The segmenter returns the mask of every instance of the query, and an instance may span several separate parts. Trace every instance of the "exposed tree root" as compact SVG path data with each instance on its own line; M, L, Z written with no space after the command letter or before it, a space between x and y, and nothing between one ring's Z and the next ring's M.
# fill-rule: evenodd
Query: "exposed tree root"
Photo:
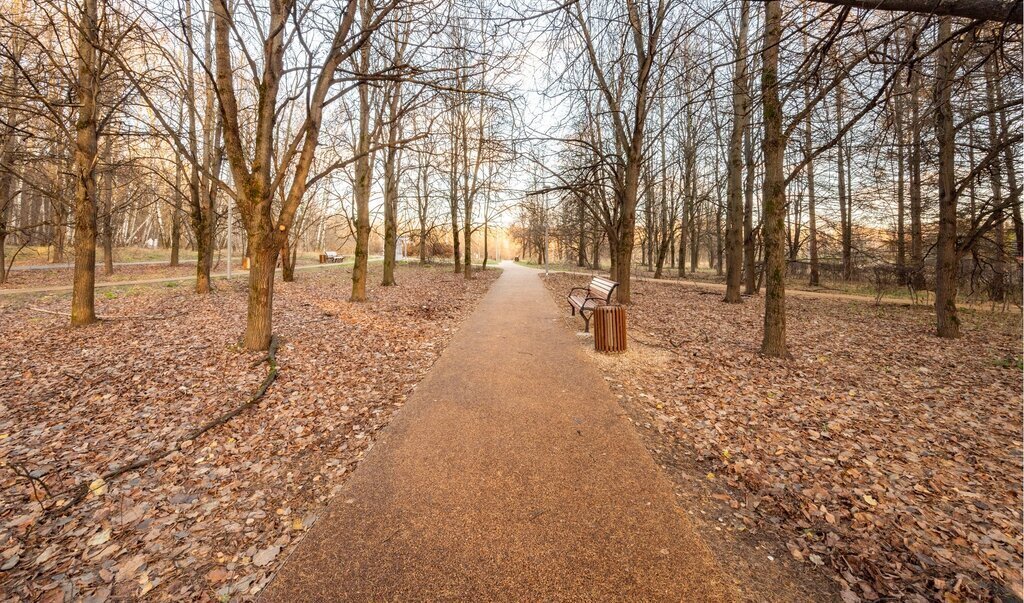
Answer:
M276 357L279 341L276 335L271 337L268 354L252 365L254 367L263 362L269 363L269 371L254 394L244 403L190 431L177 439L165 450L140 458L127 465L108 472L100 476L103 483L127 473L141 468L160 460L181 449L184 443L194 440L208 431L227 422L236 416L255 406L265 395L270 386L275 380L279 371L276 362ZM83 482L70 489L58 494L58 496L72 494L71 498L62 505L51 507L47 512L47 516L56 516L68 510L86 498L90 492L92 483Z

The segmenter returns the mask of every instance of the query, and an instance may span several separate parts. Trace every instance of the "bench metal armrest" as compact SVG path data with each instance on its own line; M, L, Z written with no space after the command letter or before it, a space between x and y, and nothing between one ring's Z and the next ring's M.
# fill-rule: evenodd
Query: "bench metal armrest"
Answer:
M587 291L589 296L589 288L587 287L574 287L569 291L569 296L571 296L573 292L574 292L578 290L584 291L583 290Z
M585 309L592 310L601 304L597 303L598 302L603 302L602 298L588 296L581 305L579 309L581 312ZM595 302L591 304L588 307L589 302Z

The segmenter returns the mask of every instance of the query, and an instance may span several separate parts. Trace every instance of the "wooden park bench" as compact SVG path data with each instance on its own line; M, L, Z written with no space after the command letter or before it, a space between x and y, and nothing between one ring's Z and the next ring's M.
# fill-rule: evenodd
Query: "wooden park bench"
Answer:
M610 304L613 293L618 286L618 283L602 277L595 276L586 287L573 287L567 297L573 316L578 312L585 322L585 332L589 332L589 323L595 308L602 305Z
M326 263L330 263L343 262L346 258L346 256L342 256L333 251L324 251L323 258Z

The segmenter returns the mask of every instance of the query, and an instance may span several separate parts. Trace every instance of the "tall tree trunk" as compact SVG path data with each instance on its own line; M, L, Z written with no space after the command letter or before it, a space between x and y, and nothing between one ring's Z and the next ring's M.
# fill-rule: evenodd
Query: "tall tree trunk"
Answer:
M763 143L765 166L763 194L763 233L766 283L764 329L761 351L765 356L782 358L788 356L786 340L785 291L785 181L783 165L786 142L782 130L782 105L779 99L778 82L779 48L782 30L782 10L779 0L767 0L765 17L762 74L762 101L764 128L764 139Z
M354 198L356 206L355 256L352 274L352 289L350 301L361 302L366 300L366 287L368 264L368 246L370 230L369 204L372 169L370 162L370 138L369 123L370 115L369 86L365 81L358 84L359 96L359 130L356 150L357 156L355 164ZM363 56L363 66L365 71L369 61L369 45L365 45L361 52Z
M384 166L384 260L382 282L383 287L396 285L395 275L397 231L399 161L399 150L397 146L400 132L401 82L397 81L390 86L388 98L388 147L385 151ZM401 51L396 56L396 62L401 62Z
M742 0L734 77L732 83L732 97L733 121L730 136L728 155L727 190L726 265L726 303L741 303L741 296L743 240L743 225L744 215L742 181L743 160L742 155L743 135L748 123L747 66L747 40L750 6L749 0Z
M744 294L753 295L756 291L757 287L755 283L756 261L755 255L756 235L753 226L754 189L755 181L755 161L752 128L746 128L744 144L746 169L744 188L744 218L743 227L744 245L743 249L744 257Z
M51 241L53 248L53 254L51 258L51 263L61 263L65 260L68 208L64 200L69 189L73 190L75 184L71 176L67 181L59 171L54 182L52 193L49 198L51 212ZM74 154L67 167L70 172L75 169L74 160ZM71 181L69 186L68 181Z
M1014 154L1014 145L1005 145L1003 151L1008 189L1008 203L1011 208L1011 215L1014 227L1015 254L1018 259L1024 257L1024 222L1021 215L1021 208L1020 191L1017 187L1017 175ZM995 65L995 72L997 76L993 82L997 105L1002 107L1003 101L999 64ZM1009 136L1009 131L1007 120L1007 111L999 111L1000 129L1004 136ZM1022 265L1017 264L1018 284L1020 281Z
M993 276L990 296L993 301L1002 302L1005 297L1006 262L1003 199L1001 162L997 161L992 163L989 171L993 198L992 203L995 208L994 245L994 256L992 260ZM996 61L999 59L993 55L985 64L986 86L986 98L987 102L989 131L989 144L993 153L999 146L1000 131L997 116L997 109L995 89L995 81L998 76Z
M79 24L78 55L78 112L76 122L75 169L75 262L70 323L75 327L95 322L94 295L95 278L97 206L95 169L97 156L97 98L99 86L99 76L97 72L98 20L97 0L84 0Z
M635 128L631 146L627 154L627 163L625 168L623 192L623 201L617 233L615 264L616 274L615 279L619 284L616 295L617 301L621 304L631 304L631 272L635 233L636 213L642 156L643 127L642 123L638 123Z
M685 278L686 274L686 267L687 233L689 226L688 212L691 201L688 197L688 190L686 186L684 177L684 190L682 196L680 215L680 229L678 247L678 254L677 273L679 278Z
M451 140L451 150L449 178L449 200L453 246L454 272L458 274L462 272L462 260L460 238L458 196L459 135L455 121L453 120Z
M813 112L809 111L804 126L804 147L805 159L807 163L806 168L807 186L808 192L809 244L810 277L809 284L816 287L820 285L818 242L816 216L816 198L814 164L812 157L812 120ZM809 88L805 86L805 91L809 94Z
M472 260L472 251L471 247L472 239L472 217L473 205L472 196L468 190L463 191L464 199L464 224L463 228L464 244L464 263L463 272L465 280L471 280L473 275Z
M896 89L896 96L893 102L893 120L895 132L895 142L897 149L897 217L896 240L896 266L898 282L902 285L906 283L907 274L906 257L906 236L905 167L906 158L904 139L903 110L904 106L903 97L904 90L900 82L902 78L897 78Z
M849 225L852 218L850 214L849 192L847 188L846 175L846 151L844 141L841 137L837 142L838 199L840 208L842 275L844 281L849 281L852 276L852 257ZM836 88L836 113L837 127L842 128L844 121L843 105L844 105L843 86L841 82Z
M578 247L579 251L577 255L577 266L581 268L587 266L586 237L586 208L581 198L577 203L578 239Z
M384 252L382 286L392 286L396 284L395 275L397 235L398 187L397 150L390 146L385 152L384 167L385 182L384 201ZM392 142L394 144L394 135L391 134Z
M460 238L460 233L458 217L458 208L454 191L450 200L450 208L453 246L454 268L454 272L459 275L462 271L462 260Z
M220 175L223 159L221 148L223 121L217 114L214 86L207 83L205 90L203 124L203 173L194 165L190 167L188 184L190 216L197 254L195 293L208 295L212 290L211 274L213 263L216 228L216 215L215 210L218 187L216 180ZM196 93L193 61L190 55L186 68L186 98L183 110L188 110L188 142L190 154L199 161L199 137L195 106ZM204 24L204 49L206 57L214 57L212 13ZM190 28L192 21L192 0L186 0L186 18Z
M935 116L937 141L939 145L939 228L936 246L936 292L935 297L937 336L944 338L956 338L960 336L960 327L956 305L958 270L959 266L957 244L957 198L955 174L955 145L951 93L953 42L951 38L951 17L942 17L939 26L939 40L944 41L936 57L935 90L936 107Z
M102 176L101 193L103 204L103 241L105 274L111 276L114 272L113 249L113 228L112 223L113 215L113 166L111 162L112 158L112 136L106 136L104 144L103 157L105 165Z
M922 162L922 122L920 112L920 92L921 84L919 70L921 66L912 66L910 79L911 93L910 99L911 105L911 119L910 180L911 258L912 282L914 289L921 290L925 288L923 245L921 172Z
M8 277L5 253L5 247L9 232L9 221L15 195L15 171L10 167L14 165L16 144L15 132L13 127L7 127L2 139L3 145L0 151L0 164L8 168L0 172L0 285L6 283ZM23 205L25 202L25 195L22 191L21 196ZM9 118L9 123L14 123L14 120Z
M172 210L171 222L170 261L170 266L175 267L179 265L180 261L181 216L183 201L183 196L181 192L181 178L183 169L180 155L176 153L175 178L174 203Z

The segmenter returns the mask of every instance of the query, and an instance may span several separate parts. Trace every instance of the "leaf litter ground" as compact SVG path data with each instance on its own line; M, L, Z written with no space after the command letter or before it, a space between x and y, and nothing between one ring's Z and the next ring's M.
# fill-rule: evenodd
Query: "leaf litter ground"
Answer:
M91 480L111 469L165 448L191 429L243 403L256 389L268 371L257 353L244 352L237 346L245 321L245 283L218 283L218 292L205 298L192 294L187 286L119 289L98 298L98 314L128 319L105 321L85 329L69 329L66 318L30 310L31 306L66 312L67 295L0 302L0 592L0 600L125 600L146 596L152 600L245 600L257 595L395 413L496 276L498 271L479 272L470 284L445 268L400 267L397 287L379 287L380 266L370 266L369 303L349 304L350 270L338 268L300 273L296 283L276 283L274 321L281 344L276 358L281 372L261 403L158 462L105 483ZM93 481L91 495L66 513L43 517L74 485Z
M755 296L739 306L722 304L720 291L642 282L634 284L634 303L628 310L631 352L617 357L595 356L657 460L688 490L701 515L715 516L708 540L771 535L785 556L830 575L835 591L846 601L887 599L962 601L1020 597L1022 555L1022 446L1021 313L962 312L965 337L951 342L933 337L933 315L929 307L876 306L870 303L800 297L787 299L789 343L795 359L781 362L758 356L764 302ZM571 286L585 284L586 277L555 274L546 283L559 304ZM751 550L755 575L768 556Z

